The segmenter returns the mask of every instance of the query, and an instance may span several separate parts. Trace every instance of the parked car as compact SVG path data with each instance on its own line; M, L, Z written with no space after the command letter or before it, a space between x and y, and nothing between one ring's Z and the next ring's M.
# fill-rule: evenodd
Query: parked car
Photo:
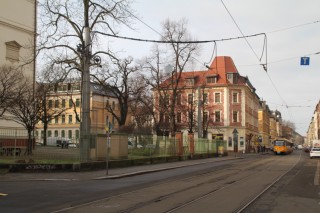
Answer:
M310 151L309 147L304 147L304 151L308 153L310 152Z
M128 149L130 149L135 148L135 144L133 142L129 141L128 142ZM136 148L140 148L138 149L143 148L143 145L139 144L137 144Z
M133 149L134 147L132 142L130 141L128 141L128 149Z
M310 157L311 159L315 157L320 157L320 147L313 147L312 149L311 147L310 153L309 151Z
M79 144L75 143L68 143L67 146L73 148L78 148L79 146Z

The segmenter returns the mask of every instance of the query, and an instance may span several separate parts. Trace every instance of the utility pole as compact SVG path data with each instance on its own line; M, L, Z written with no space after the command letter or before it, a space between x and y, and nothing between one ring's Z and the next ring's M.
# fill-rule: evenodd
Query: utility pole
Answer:
M84 25L85 23L84 30L84 46L82 50L84 51L83 58L82 82L81 93L81 114L80 137L80 162L87 162L90 158L90 131L91 127L90 110L90 71L91 49L91 43L89 23L89 15L88 11L89 7L89 0L84 0Z

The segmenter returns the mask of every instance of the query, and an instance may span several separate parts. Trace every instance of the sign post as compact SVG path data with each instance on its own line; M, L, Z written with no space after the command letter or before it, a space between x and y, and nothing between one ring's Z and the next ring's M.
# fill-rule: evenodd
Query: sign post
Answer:
M237 129L234 129L232 133L233 133L234 148L234 152L237 153L238 151L238 133Z
M107 134L107 138L106 151L106 174L108 177L109 163L109 155L110 139L110 133L112 129L112 127L110 123L108 121L108 125L105 128L105 130Z

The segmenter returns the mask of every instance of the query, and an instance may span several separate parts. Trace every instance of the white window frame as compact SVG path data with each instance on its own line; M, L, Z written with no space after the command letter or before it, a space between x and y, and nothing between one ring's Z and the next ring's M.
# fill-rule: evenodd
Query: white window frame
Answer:
M214 103L215 103L221 103L221 92L214 92ZM219 94L219 102L216 100L216 94Z
M215 112L214 110L214 122L221 122L221 111L220 110L216 110ZM219 112L219 121L217 121L216 116L216 112Z
M239 103L239 92L232 92L232 103ZM235 96L236 94L236 101L234 101L234 96L235 98L234 94Z
M239 122L239 111L232 111L232 122L235 123ZM234 114L235 112L237 116L236 117L236 121L234 118Z

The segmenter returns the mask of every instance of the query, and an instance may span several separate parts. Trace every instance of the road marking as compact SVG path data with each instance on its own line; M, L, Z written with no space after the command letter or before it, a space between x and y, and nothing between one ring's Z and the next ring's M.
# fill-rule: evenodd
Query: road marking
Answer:
M320 177L320 160L318 160L317 165L317 167L314 179L314 185L318 186L319 185Z
M9 194L0 193L0 196L7 196Z

